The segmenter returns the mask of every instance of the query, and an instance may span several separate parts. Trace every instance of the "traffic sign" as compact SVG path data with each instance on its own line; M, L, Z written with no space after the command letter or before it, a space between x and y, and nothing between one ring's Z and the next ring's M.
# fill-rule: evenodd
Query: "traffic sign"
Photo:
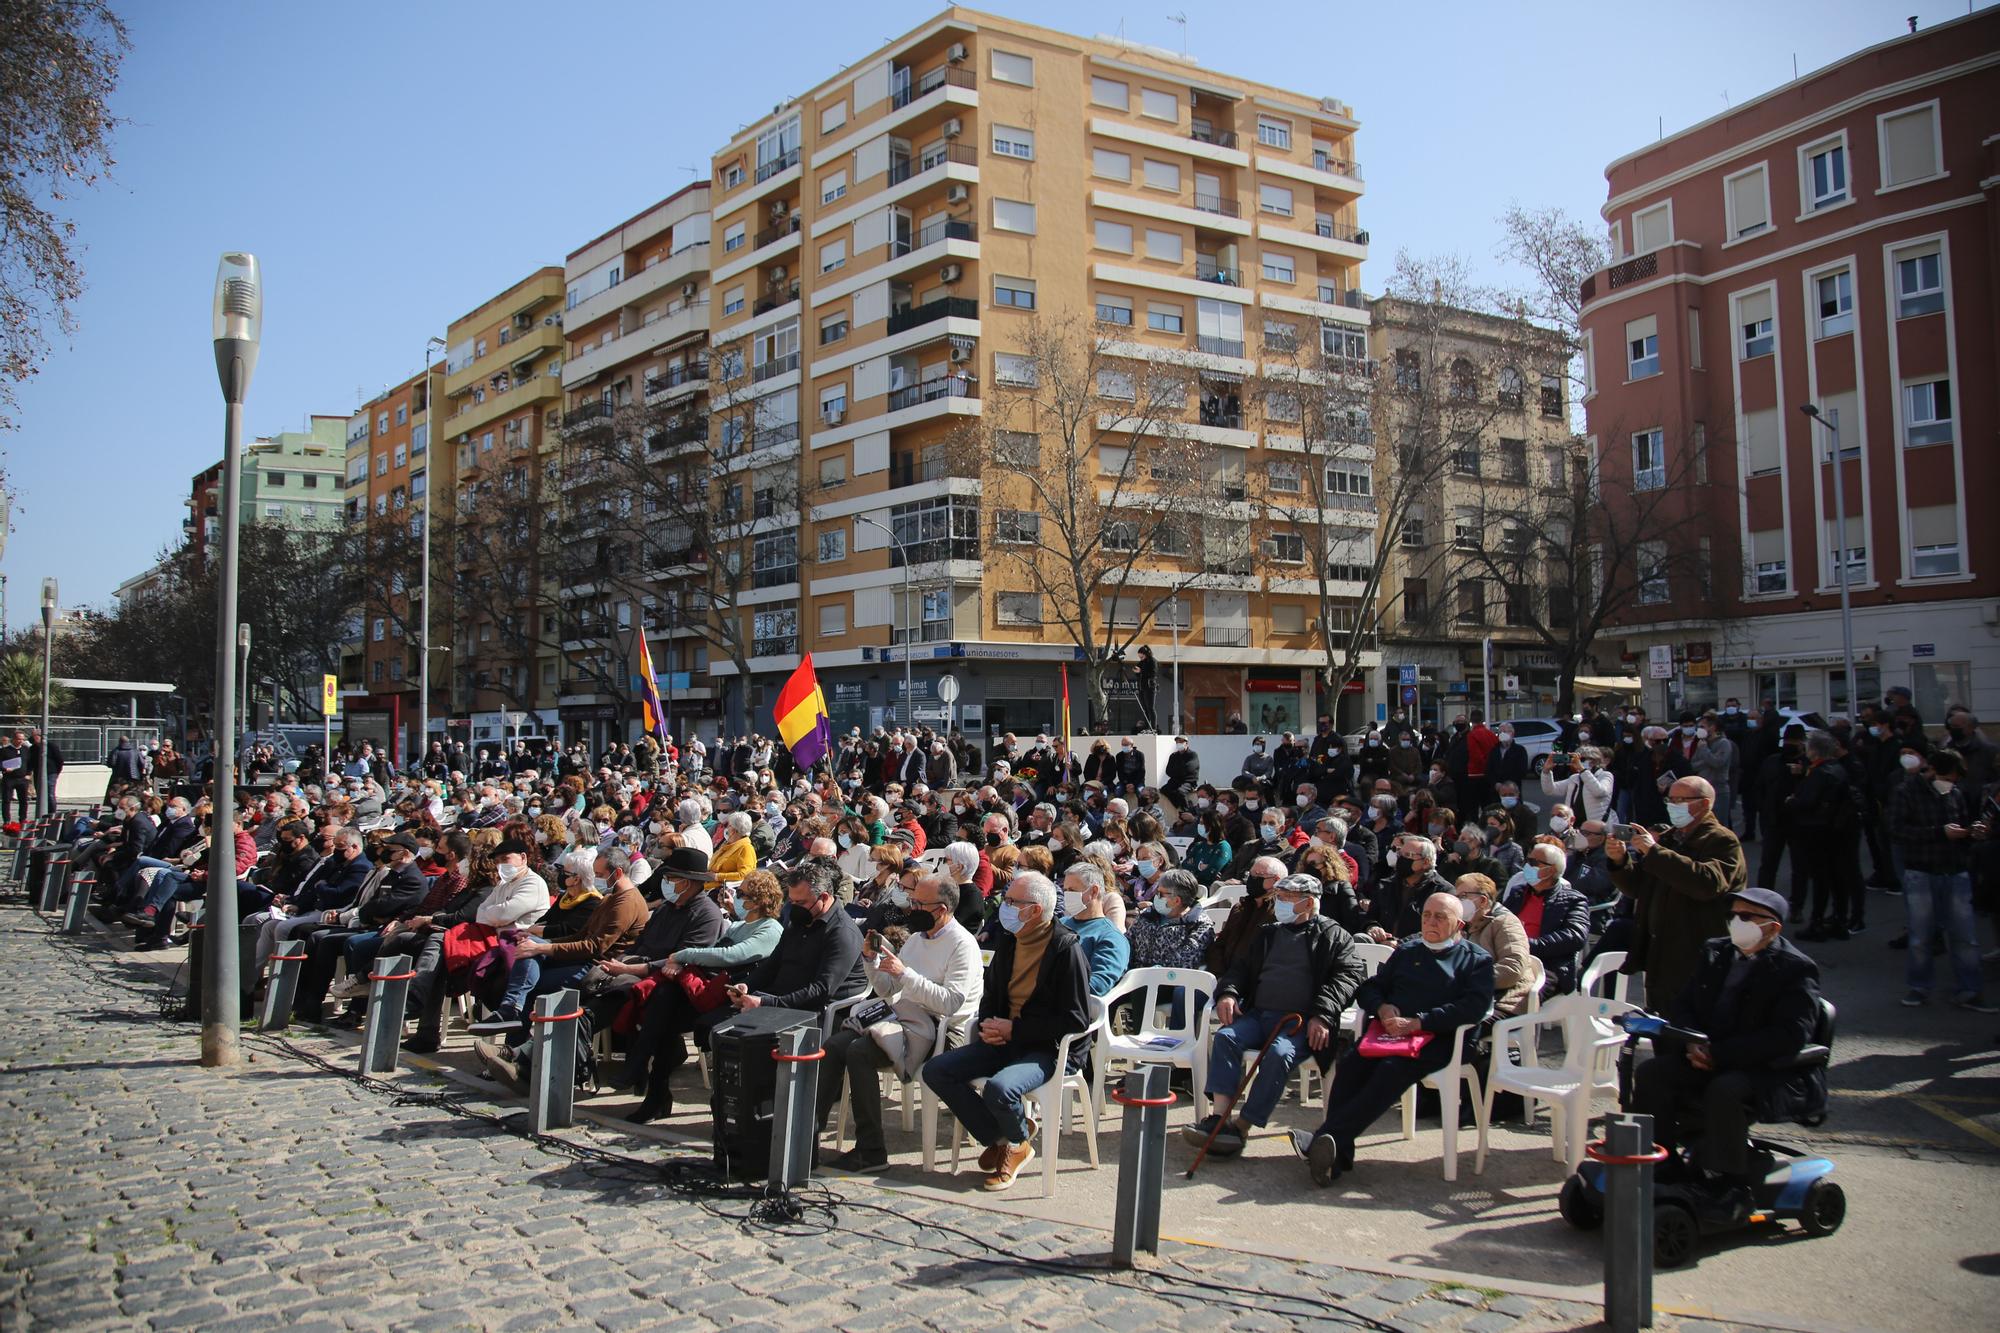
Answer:
M338 710L338 676L333 674L324 674L322 680L322 714L330 715Z
M1404 686L1415 686L1418 682L1418 668L1416 664L1400 664L1398 668L1398 684Z
M939 677L936 683L936 694L939 700L948 705L956 702L960 694L960 685L954 675L946 674Z

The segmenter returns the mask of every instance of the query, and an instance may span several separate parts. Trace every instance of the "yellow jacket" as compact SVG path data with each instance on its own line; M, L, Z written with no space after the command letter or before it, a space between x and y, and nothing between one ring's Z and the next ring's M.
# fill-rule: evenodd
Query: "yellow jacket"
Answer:
M757 868L756 852L750 838L744 837L735 840L717 849L710 860L710 872L722 879L736 880L748 875Z

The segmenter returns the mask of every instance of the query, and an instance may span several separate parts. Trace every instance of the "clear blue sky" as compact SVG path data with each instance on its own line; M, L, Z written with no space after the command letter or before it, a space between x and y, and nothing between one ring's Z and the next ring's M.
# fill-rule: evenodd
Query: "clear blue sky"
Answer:
M75 204L89 282L76 336L22 392L19 431L0 437L19 497L4 562L10 625L33 624L40 577L58 575L65 605L108 604L112 590L178 536L190 476L220 457L222 415L206 321L217 254L240 246L260 256L268 292L263 350L246 413L252 434L300 428L307 413L340 413L420 367L425 339L512 282L681 186L740 125L942 8L921 3L768 3L753 10L642 3L525 4L507 0L331 4L116 0L134 39L114 108L131 122L117 136L115 180ZM1398 251L1461 255L1498 281L1496 217L1513 201L1595 216L1610 159L1745 98L1853 51L1901 33L1908 13L1932 23L1965 13L1964 1L1689 3L1668 12L1600 3L1345 4L1324 0L1151 0L1148 4L1029 0L991 9L1075 33L1112 33L1178 50L1182 29L1163 15L1185 9L1190 53L1217 69L1351 102L1363 123L1358 147L1369 185L1361 212L1375 247L1363 284L1374 291ZM711 59L714 49L752 53L751 69Z

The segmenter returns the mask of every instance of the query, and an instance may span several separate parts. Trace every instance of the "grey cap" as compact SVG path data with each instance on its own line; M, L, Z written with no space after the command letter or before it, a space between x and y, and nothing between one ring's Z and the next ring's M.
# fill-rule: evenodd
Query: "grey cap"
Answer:
M1770 889L1754 887L1724 895L1728 899L1738 900L1768 913L1781 922L1785 921L1790 910L1788 901L1779 893Z
M1292 874L1281 878L1273 887L1273 893L1298 893L1319 896L1323 890L1322 882L1316 877L1309 874Z

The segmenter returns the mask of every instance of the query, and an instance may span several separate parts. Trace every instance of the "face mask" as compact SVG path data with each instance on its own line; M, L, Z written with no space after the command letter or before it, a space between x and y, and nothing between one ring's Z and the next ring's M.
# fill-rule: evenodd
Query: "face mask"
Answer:
M1266 748L1263 742L1258 742L1253 744L1253 748L1254 752L1261 754Z
M1289 900L1279 899L1274 901L1273 906L1274 920L1279 924L1289 924L1295 919L1297 911L1296 905Z
M1450 948L1456 941L1456 937L1440 941L1433 941L1427 938L1422 939L1424 946L1434 953L1440 953Z
M1447 831L1447 827L1441 823L1430 823L1426 825L1426 830L1429 836L1434 840L1440 837Z
M1169 898L1163 894L1156 894L1149 904L1150 909L1157 914L1164 917L1170 915Z
M1399 741L1400 748L1413 748L1413 741L1406 737Z
M1256 799L1246 799L1245 803L1245 809L1252 812L1258 811L1262 803Z
M541 807L537 806L529 807L528 813L529 817L538 817L542 812Z
M503 883L510 881L523 871L524 867L516 864L503 862L496 868L499 881Z
M1134 864L1134 870L1138 877L1143 879L1150 878L1156 873L1157 867L1156 863L1150 860L1136 860Z
M1763 938L1762 928L1755 922L1738 917L1731 917L1728 929L1729 937L1733 945L1741 951L1747 952L1755 947Z
M1739 713L1739 709L1736 705L1725 706L1725 715L1733 716Z
M1933 780L1932 785L1937 793L1942 796L1949 795L1955 786L1954 780L1938 778Z
M1482 900L1475 897L1465 897L1459 899L1461 915L1465 922L1470 923L1478 917L1481 907Z
M1907 754L1901 757L1899 762L1904 770L1914 772L1920 769L1923 763L1922 756Z
M1498 738L1503 744L1512 742L1514 736L1511 731L1499 731Z
M1503 796L1499 798L1499 803L1505 808L1512 809L1518 804L1518 797L1512 796Z
M1680 726L1679 730L1683 736L1692 736L1696 734L1696 729L1692 724Z
M1213 802L1210 799L1202 797L1197 797L1194 802L1195 809L1206 810L1212 807Z
M1065 841L1059 837L1051 837L1048 841L1048 846L1052 852L1059 852L1065 849Z
M1082 910L1084 903L1084 897L1082 893L1073 891L1065 891L1063 911L1065 915L1073 917Z
M738 922L747 920L747 903L744 898L736 897L733 904L733 915Z
M1392 867L1397 866L1399 859L1399 853L1392 849L1386 853L1386 864Z
M1368 748L1377 748L1382 744L1379 738L1370 737L1367 741Z
M1280 831L1278 827L1270 825L1262 825L1261 830L1262 839L1267 842L1273 842L1277 841Z
M967 807L962 803L954 803L953 810L955 814L962 816L967 812Z
M1311 798L1306 794L1300 793L1295 797L1295 804L1301 808L1305 808L1309 806L1311 802Z
M609 878L604 876L593 875L592 880L593 888L597 891L601 893L608 891L610 887L611 882Z
M1746 718L1745 724L1748 729L1753 730L1758 729L1761 725L1760 720L1754 717Z
M999 909L998 920L1003 929L1013 935L1021 930L1023 923L1021 911L1014 903L1003 901Z
M1571 826L1571 820L1564 816L1553 816L1550 820L1550 829L1557 834L1562 834L1567 832Z
M1446 775L1442 770L1432 770L1429 776L1429 781L1433 784L1437 784L1442 782Z
M1680 802L1669 802L1667 808L1671 824L1676 828L1686 827L1694 821L1688 804Z

